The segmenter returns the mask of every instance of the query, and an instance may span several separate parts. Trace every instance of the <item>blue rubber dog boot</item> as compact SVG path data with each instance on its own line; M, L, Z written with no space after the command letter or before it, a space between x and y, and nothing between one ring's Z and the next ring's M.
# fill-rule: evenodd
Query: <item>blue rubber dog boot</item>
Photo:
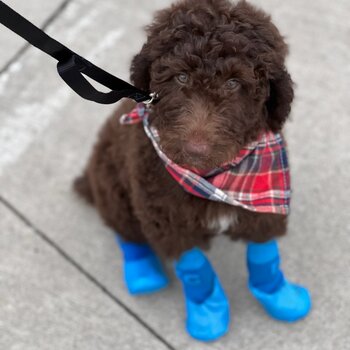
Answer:
M186 321L186 328L189 334L194 338L201 341L214 341L227 333L229 328L230 318L230 310L229 303L218 278L208 260L202 252L198 249L194 249L183 254L175 266L176 273L178 277L182 282L184 290L187 316Z
M117 241L123 253L124 259L124 280L127 288L130 294L135 295L149 294L150 293L156 292L166 287L169 283L167 276L166 276L159 260L150 247L146 244L137 244L124 241L118 237Z
M303 318L308 314L311 308L311 298L309 292L303 287L291 283L286 280L280 268L280 260L278 248L276 241L271 241L263 244L249 243L247 249L247 263L249 274L249 280L248 287L252 294L259 302L270 316L278 320L289 322L293 322Z
M249 284L249 288L254 297L259 301L269 315L275 319L288 322L295 322L307 316L311 308L311 298L307 289L301 286L296 285L284 280L282 286L277 291L270 293L263 292Z

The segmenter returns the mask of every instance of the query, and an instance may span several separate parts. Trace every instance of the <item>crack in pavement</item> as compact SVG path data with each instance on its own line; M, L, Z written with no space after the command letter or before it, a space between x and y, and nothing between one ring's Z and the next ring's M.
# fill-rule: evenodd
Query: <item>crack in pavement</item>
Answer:
M26 42L8 61L0 70L0 76L5 73L7 73L11 66L13 64L21 58L24 54L32 45ZM66 9L67 5L73 1L74 0L64 0L53 12L44 22L40 28L44 31L49 27L62 12Z
M28 218L17 209L7 200L2 196L0 194L0 202L11 212L23 223L28 227L40 238L47 244L57 252L62 258L76 268L79 272L99 289L108 297L119 306L127 313L136 321L142 326L146 329L168 349L171 350L176 350L170 343L159 334L124 303L116 297L101 283L92 275L86 270L66 252L60 247L42 231L35 226Z

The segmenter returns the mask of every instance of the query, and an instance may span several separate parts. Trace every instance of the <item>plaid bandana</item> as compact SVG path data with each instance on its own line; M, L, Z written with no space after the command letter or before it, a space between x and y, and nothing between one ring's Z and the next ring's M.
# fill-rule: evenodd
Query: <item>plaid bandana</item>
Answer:
M148 117L149 111L145 105L140 102L135 109L128 114L123 115L120 120L121 124L134 124L143 122L144 130L151 141L158 155L163 161L168 172L183 188L187 192L198 197L242 207L253 212L267 213L288 214L291 194L288 162L284 139L281 135L270 132L263 133L258 140L241 149L237 157L221 167L213 169L204 174L180 166L172 161L162 152L159 142L159 135L156 129L149 125Z

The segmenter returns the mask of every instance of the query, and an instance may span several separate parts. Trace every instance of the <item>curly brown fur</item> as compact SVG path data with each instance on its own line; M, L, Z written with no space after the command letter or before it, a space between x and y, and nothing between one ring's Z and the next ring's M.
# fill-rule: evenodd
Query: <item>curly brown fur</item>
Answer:
M280 131L289 114L293 95L292 82L284 64L287 47L282 37L267 15L244 1L233 4L226 0L182 0L157 14L154 21L147 29L148 38L141 51L133 60L131 68L131 80L139 88L160 93L160 100L151 110L150 121L158 128L161 139L161 146L169 157L180 164L207 169L231 160L244 145L253 140L264 130ZM147 241L163 256L174 257L195 246L206 248L220 227L220 219L229 220L230 226L222 228L231 238L262 242L286 233L287 218L282 215L253 213L240 208L197 198L187 193L171 178L140 125L132 126L120 126L119 116L135 107L133 102L128 101L123 103L102 129L85 173L85 178L78 181L78 190L90 198L91 192L93 201L106 223L127 240L139 242Z

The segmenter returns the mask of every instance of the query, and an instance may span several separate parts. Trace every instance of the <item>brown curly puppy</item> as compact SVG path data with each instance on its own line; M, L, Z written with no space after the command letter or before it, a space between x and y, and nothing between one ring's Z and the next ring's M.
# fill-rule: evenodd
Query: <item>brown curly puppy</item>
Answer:
M274 193L279 204L283 193L290 193L288 166L285 149L279 153L267 141L263 149L269 156L262 161L262 151L258 146L261 135L268 135L283 140L279 134L289 114L293 97L292 81L285 67L287 46L269 16L243 1L233 4L227 0L183 0L157 14L153 23L147 28L148 38L141 51L133 60L131 68L131 80L140 89L159 93L160 100L148 110L129 101L124 102L104 126L84 174L75 183L76 190L96 206L106 223L122 237L119 242L124 255L124 272L126 285L132 295L158 290L167 284L167 279L152 249L164 257L178 259L175 266L177 275L183 284L187 311L187 331L196 339L207 341L217 339L229 330L229 302L214 271L206 257L197 247L208 248L211 238L221 232L234 239L247 240L247 262L249 273L249 289L271 317L285 321L295 321L305 316L310 310L311 302L307 289L286 281L279 266L278 246L273 238L286 234L287 211L261 211L261 207L250 208L238 201L214 201L212 197L194 195L194 186L189 193L183 178L175 182L174 170L195 171L193 178L205 172L201 179L219 176L216 172L219 168L231 193L238 193L229 185L242 179L242 183L251 183L251 173L247 169L247 159L251 161L249 170L255 171L258 167L261 177L253 180L254 185L264 189L263 195L239 192L238 199L257 198L266 204L267 193ZM288 183L287 187L265 187L282 168L280 184ZM145 124L121 125L119 120L131 120L136 114ZM247 158L241 158L242 149L251 152ZM247 172L238 173L237 164ZM177 167L170 169L166 159ZM283 165L281 169L275 166L276 162Z
M161 145L168 157L179 164L187 164L199 168L211 168L232 159L243 146L252 141L264 130L280 131L289 114L293 95L292 82L284 63L287 52L287 46L269 16L243 1L235 5L226 0L186 0L178 3L158 13L153 23L147 28L148 38L141 51L133 60L131 68L131 80L140 89L159 92L160 100L152 109L150 119L161 135ZM84 176L76 181L76 189L94 204L108 225L129 241L150 243L162 256L177 257L183 252L195 246L207 248L211 238L220 230L232 238L261 242L286 233L286 219L285 215L256 213L225 204L200 199L185 192L169 175L141 126L121 126L118 117L134 108L134 102L125 101L103 127Z

